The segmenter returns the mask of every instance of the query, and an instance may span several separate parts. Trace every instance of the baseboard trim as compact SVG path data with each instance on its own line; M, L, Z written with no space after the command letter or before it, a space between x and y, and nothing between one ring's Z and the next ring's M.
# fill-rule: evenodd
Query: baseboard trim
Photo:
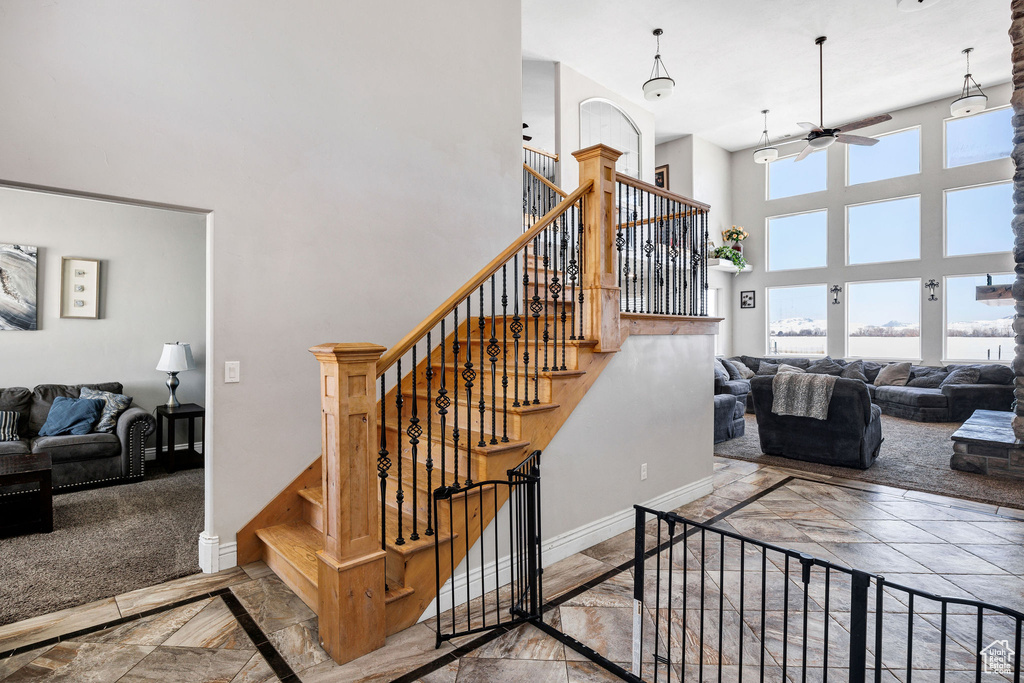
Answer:
M220 543L218 536L212 536L202 532L198 538L199 561L201 570L205 573L214 573L237 566L237 542Z
M144 448L144 457L146 461L152 461L156 460L156 450L155 446ZM175 451L184 450L188 450L188 444L175 444ZM195 446L197 451L202 454L204 451L202 441L198 441Z
M542 543L542 563L546 567L633 528L635 521L635 509L630 507L551 538ZM496 568L502 586L509 582L511 574L511 558L507 556L488 563L483 567L459 575L453 584L451 578L442 588L441 612L451 609L450 595L463 596L467 594L475 598L481 594L482 577L494 577ZM713 492L713 476L709 476L658 496L640 504L646 507L659 510L672 510ZM435 616L437 609L436 596L421 616L420 622ZM489 591L494 586L488 585Z

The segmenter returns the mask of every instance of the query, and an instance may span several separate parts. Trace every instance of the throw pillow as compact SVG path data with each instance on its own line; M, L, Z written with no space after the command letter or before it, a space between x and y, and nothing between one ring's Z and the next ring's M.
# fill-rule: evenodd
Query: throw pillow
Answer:
M844 367L829 357L815 361L807 367L807 372L814 374L825 374L839 376L842 374Z
M984 364L972 366L979 369L979 376L978 383L983 384L990 384L1006 385L1014 383L1014 373L1012 369L1006 365L992 364Z
M729 375L729 380L735 380L742 379L742 375L740 371L732 361L723 358L719 360L725 368Z
M18 441L19 439L17 428L19 413L14 411L0 411L0 442Z
M941 382L940 387L959 384L974 384L978 383L980 372L978 368L974 366L958 366L948 374L948 376Z
M54 436L66 434L79 435L88 434L99 419L104 406L104 401L96 399L75 399L58 396L53 401L45 422L39 432L39 436Z
M729 358L730 361L739 372L742 379L749 379L755 375L755 371L745 364L740 357Z
M880 370L874 382L874 386L905 386L910 378L911 362L901 362L899 363L889 363Z
M843 370L840 376L844 378L860 380L861 381L867 383L868 379L865 371L864 362L865 361L859 360L848 364Z
M716 380L723 381L729 381L729 375L724 366L720 360L716 358L714 361L714 372Z
M771 376L777 374L779 368L779 364L771 363L766 361L762 361L759 366L756 374L759 376Z
M949 373L942 371L938 371L930 373L922 374L911 379L907 382L907 386L926 388L940 388L947 377Z
M795 373L802 374L807 372L805 370L795 366L782 363L778 367L777 374L790 373Z
M114 432L118 417L132 404L132 397L111 392L94 390L83 386L79 398L104 400L104 407L99 421L94 428L93 432L106 433Z

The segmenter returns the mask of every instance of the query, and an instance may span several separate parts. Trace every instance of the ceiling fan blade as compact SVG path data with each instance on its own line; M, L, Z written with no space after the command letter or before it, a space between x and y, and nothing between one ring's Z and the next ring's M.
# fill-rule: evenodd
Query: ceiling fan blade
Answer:
M839 142L849 144L867 146L871 146L876 144L880 141L876 138L871 138L862 136L842 134L838 134L835 139Z
M816 125L812 123L806 122L798 122L797 126L799 126L805 130L810 131L820 131L821 129Z
M891 115L885 114L858 120L835 128L833 130L845 132L854 130L870 126L887 121L891 120Z
M532 136L524 135L522 136L524 141L530 141L532 140Z
M795 162L799 162L805 158L815 150L808 144L800 153L795 159Z

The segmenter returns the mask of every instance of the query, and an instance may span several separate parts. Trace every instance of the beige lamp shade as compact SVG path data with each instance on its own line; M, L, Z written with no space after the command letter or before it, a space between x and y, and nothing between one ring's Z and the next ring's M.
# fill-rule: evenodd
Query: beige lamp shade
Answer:
M195 365L189 344L185 343L176 342L174 343L165 343L156 370L167 372L181 372L195 369Z

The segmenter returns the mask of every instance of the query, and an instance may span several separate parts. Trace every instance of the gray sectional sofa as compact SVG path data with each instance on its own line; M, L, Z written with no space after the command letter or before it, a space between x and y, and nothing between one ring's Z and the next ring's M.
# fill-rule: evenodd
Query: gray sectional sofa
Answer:
M39 436L38 432L45 422L55 397L78 398L83 387L120 394L123 390L122 384L114 382L102 384L64 385L43 384L31 390L23 387L0 388L0 410L12 410L18 412L18 440L0 442L0 460L7 455L34 453L48 453L52 458L52 483L55 491L106 485L142 479L144 475L143 465L145 440L155 429L155 418L144 410L133 405L120 415L113 433L90 433L83 435Z

